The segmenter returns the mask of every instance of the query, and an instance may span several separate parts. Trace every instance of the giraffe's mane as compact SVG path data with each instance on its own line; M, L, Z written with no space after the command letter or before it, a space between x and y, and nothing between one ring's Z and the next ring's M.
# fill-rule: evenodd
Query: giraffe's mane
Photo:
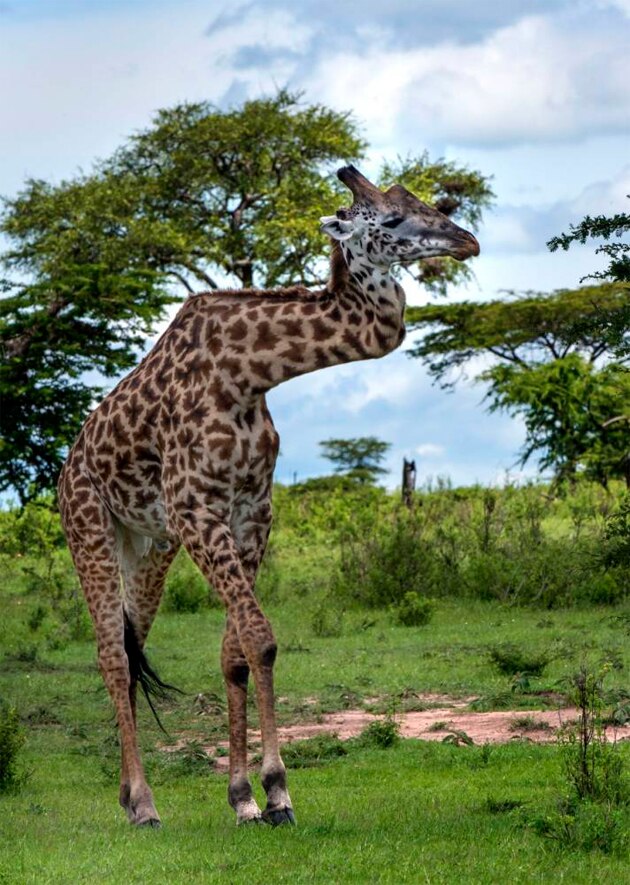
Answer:
M312 290L300 285L267 289L257 288L229 288L212 290L194 294L189 297L196 299L204 296L210 299L217 299L224 296L242 301L247 300L284 301L297 301L303 303L315 302L327 298L345 289L349 280L349 270L338 240L331 240L332 248L330 260L330 276L327 284L323 289Z

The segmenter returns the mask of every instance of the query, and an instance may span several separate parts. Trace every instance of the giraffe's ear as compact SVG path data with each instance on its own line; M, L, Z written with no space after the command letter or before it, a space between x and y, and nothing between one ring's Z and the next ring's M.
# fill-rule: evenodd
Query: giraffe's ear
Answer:
M320 231L335 239L341 241L349 239L353 234L355 230L354 221L341 219L336 216L324 216L320 218Z

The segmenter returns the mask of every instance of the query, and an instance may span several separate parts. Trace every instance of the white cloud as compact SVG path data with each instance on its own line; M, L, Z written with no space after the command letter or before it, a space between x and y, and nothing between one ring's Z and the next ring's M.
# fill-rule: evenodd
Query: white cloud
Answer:
M620 11L628 17L630 17L630 0L597 0L596 6L603 9L616 9Z
M586 187L572 199L559 201L549 205L504 205L487 214L480 236L485 250L491 253L527 253L545 251L546 243L552 236L568 230L570 225L579 223L585 215L610 215L626 210L628 206L627 196L630 192L630 165L626 165L611 180L595 182Z
M432 443L424 443L419 445L415 449L415 453L419 458L433 459L442 455L446 452L444 446Z
M388 361L385 365L370 364L362 367L363 371L356 376L356 388L345 396L342 408L347 412L355 414L373 402L387 403L402 406L414 395L418 382L417 373L412 371L411 366L395 368L393 362ZM410 370L404 372L405 367Z
M627 132L630 115L630 55L627 51L630 28L622 21L594 17L590 11L579 10L555 16L532 16L498 30L480 42L464 46L446 43L431 47L394 48L376 41L359 51L327 55L303 80L328 102L340 107L353 107L358 116L367 122L370 135L379 144L396 140L412 144L415 140L480 144L503 144L574 139L596 131Z

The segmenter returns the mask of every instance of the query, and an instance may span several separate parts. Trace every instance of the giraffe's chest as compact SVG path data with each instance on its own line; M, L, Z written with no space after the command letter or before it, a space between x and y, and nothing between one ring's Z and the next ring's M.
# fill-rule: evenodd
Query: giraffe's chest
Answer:
M263 399L254 404L221 417L213 416L205 423L181 420L157 427L145 426L138 430L125 424L120 416L111 416L106 424L94 422L94 427L86 426L87 463L91 479L110 510L122 523L138 533L159 539L173 537L172 518L173 508L182 505L214 509L219 505L229 513L235 501L270 485L278 450L278 437Z

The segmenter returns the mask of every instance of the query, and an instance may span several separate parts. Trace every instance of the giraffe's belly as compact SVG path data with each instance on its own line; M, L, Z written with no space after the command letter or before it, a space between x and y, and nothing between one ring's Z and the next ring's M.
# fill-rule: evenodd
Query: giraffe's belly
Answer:
M135 533L159 541L166 541L173 538L173 533L168 527L165 508L162 498L159 496L151 506L145 509L130 507L120 507L115 503L108 503L108 507L120 523Z

